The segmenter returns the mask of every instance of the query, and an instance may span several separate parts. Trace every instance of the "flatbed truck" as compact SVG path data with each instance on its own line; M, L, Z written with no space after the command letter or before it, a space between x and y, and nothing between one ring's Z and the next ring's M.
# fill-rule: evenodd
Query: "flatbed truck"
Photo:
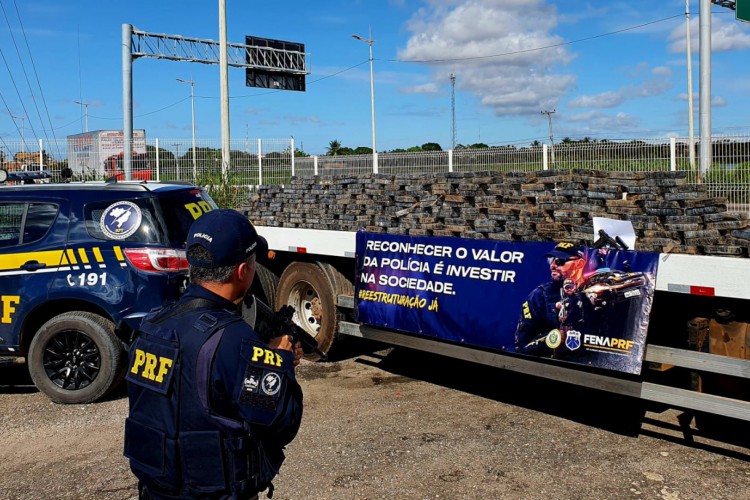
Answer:
M338 336L352 336L429 352L508 370L606 391L689 411L750 421L750 361L748 352L750 299L750 258L659 253L654 298L642 361L643 369L637 374L625 374L509 353L393 329L372 326L358 322L355 280L357 232L347 231L258 226L258 232L267 239L276 257L260 270L258 282L266 299L278 308L288 303L299 311L295 321L315 337L324 350L330 349Z

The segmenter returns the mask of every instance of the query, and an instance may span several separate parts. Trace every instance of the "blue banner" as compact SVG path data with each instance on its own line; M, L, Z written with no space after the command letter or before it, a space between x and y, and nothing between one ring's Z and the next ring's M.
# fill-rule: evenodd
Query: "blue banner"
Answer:
M443 237L414 237L361 232L357 234L356 292L359 321L370 325L424 335L463 344L638 374L641 368L659 254L632 251L600 250L566 243L534 242L504 242Z

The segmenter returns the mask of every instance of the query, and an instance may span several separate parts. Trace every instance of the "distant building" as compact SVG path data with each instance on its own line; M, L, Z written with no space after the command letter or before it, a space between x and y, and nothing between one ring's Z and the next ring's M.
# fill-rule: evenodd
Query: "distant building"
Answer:
M123 132L119 130L100 130L67 136L68 150L68 165L74 175L83 177L90 176L105 176L109 174L106 170L107 161L111 156L120 157L124 154L123 141ZM132 150L134 155L145 155L146 147L145 130L133 130L133 145Z

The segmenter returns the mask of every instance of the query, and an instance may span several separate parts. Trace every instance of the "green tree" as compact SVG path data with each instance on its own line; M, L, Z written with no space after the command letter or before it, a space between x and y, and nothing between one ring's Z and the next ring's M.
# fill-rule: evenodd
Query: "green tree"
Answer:
M353 154L357 155L372 154L372 148L370 147L360 146L355 149L354 148Z
M424 151L442 151L442 150L441 146L437 143L433 142L429 142L422 145L421 148Z
M331 141L330 141L327 149L327 153L325 154L332 156L340 155L342 146L340 141L335 139Z

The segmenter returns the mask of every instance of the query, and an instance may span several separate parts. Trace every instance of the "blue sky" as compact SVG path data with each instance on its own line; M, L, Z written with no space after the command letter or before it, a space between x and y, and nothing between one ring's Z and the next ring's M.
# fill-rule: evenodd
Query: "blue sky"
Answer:
M228 42L243 43L246 35L300 42L311 56L306 92L274 91L244 87L244 70L229 68L231 133L233 139L295 137L296 145L311 154L323 154L334 138L349 147L371 146L369 54L367 44L352 38L352 33L373 38L377 150L384 151L437 141L445 150L451 146L451 72L456 74L455 99L456 132L458 144L520 145L549 140L548 122L541 110L557 110L552 117L555 140L586 137L615 139L688 136L684 0L591 2L570 0L336 0L269 2L227 0ZM128 23L143 31L218 40L218 2L178 1L105 1L1 0L0 37L4 67L0 69L0 138L18 140L23 122L26 140L61 138L85 130L84 109L73 101L88 101L89 130L122 128L121 24ZM196 134L199 139L220 139L219 66L139 58L133 65L134 127L145 129L147 138L190 139L191 133L190 87L174 79L195 80ZM714 5L712 19L713 30L712 127L713 134L750 134L750 24L735 21L734 12ZM698 104L698 0L691 2L695 134L699 133Z

